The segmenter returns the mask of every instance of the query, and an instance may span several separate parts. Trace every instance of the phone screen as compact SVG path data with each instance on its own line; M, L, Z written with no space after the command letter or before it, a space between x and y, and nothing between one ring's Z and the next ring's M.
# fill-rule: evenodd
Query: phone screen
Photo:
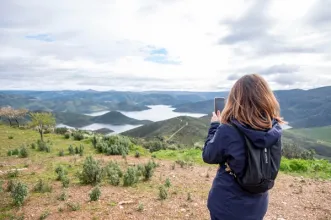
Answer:
M218 110L219 111L222 112L223 108L224 110L225 102L225 98L221 97L216 97L214 100L214 110L216 114Z

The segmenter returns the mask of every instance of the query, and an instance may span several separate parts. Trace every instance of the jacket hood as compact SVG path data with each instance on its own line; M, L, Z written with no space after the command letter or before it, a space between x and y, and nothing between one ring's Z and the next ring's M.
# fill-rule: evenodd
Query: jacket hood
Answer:
M232 120L232 124L233 122L246 136L256 147L263 148L268 148L275 144L278 141L282 134L282 129L280 125L277 121L273 120L273 125L271 129L265 131L255 130L249 127L250 126L243 125L236 120Z

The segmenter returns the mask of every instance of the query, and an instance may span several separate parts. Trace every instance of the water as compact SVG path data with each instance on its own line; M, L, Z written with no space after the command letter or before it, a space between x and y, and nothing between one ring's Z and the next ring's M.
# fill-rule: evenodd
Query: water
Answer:
M120 112L128 117L133 118L139 120L148 120L156 122L156 121L160 121L165 120L176 117L181 116L201 117L205 115L206 114L187 113L173 112L174 108L164 105L155 105L153 106L147 106L151 108L150 109L141 111L132 111L128 112L124 111L120 111ZM97 130L102 128L106 128L110 129L114 131L112 134L122 133L122 132L133 129L143 125L115 125L98 123L94 123L87 126L82 127L79 129L86 130L93 130L91 131ZM107 113L110 111L99 111L101 112L97 112L86 114L85 115L95 116L99 116ZM72 127L62 124L60 124L56 126L59 127L65 127L72 128Z

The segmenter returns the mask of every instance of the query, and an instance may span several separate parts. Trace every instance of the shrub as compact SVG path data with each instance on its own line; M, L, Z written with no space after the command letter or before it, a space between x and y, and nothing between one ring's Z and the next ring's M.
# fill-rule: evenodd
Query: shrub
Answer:
M187 164L187 162L183 160L177 160L176 163L180 165L181 168L184 168Z
M132 145L131 141L127 138L122 136L114 135L106 137L104 137L102 141L97 141L95 147L99 153L103 153L107 155L127 155L129 152L130 148Z
M285 142L283 143L282 154L283 156L289 159L313 159L315 154L314 150L307 150L298 146L297 144L289 142Z
M2 185L3 185L3 181L1 179L0 182L0 194L3 190Z
M93 136L92 140L92 144L95 149L97 145L97 140L96 136Z
M160 200L164 200L167 199L168 195L166 188L164 186L160 186L159 189L159 198Z
M61 157L64 156L64 150L60 150L59 153L60 158Z
M49 185L49 184L44 182L42 179L39 179L37 184L34 187L33 191L36 192L43 193L50 192L52 191L52 187L50 186Z
M65 139L69 139L70 138L70 134L69 133L65 133L64 136Z
M22 146L20 150L19 156L22 158L27 158L28 156L28 151L26 147L24 146Z
M137 211L141 212L145 209L144 208L143 204L140 203L137 209Z
M94 187L96 188L93 188L89 195L90 196L90 200L92 201L96 201L99 200L100 195L101 197L101 192L98 186Z
M56 134L60 134L63 135L68 132L68 128L64 127L58 127L60 128L56 128L55 131Z
M135 156L136 158L140 158L140 154L137 150L135 153Z
M166 144L160 141L156 141L158 140L154 141L150 141L143 144L143 147L150 150L150 152L155 152L161 150L166 149Z
M140 168L142 173L141 173L144 178L145 181L149 180L153 175L154 171L154 169L156 166L156 164L154 162L150 161L146 164L141 168Z
M107 178L108 176L109 182L110 184L115 186L119 185L120 181L120 179L123 175L123 174L118 164L113 162L110 162L105 169L106 173Z
M78 150L79 155L82 156L83 156L84 152L84 146L82 145L81 144Z
M102 169L101 169L99 161L97 161L91 156L90 156L86 158L83 165L83 169L80 175L79 176L81 183L86 184L92 184L94 185L101 182L102 174Z
M14 170L10 170L7 174L8 178L14 178L18 177L19 173L20 172L16 169Z
M84 138L84 136L82 132L78 131L77 131L73 133L72 134L72 135L74 139L74 140L79 141L83 140Z
M28 194L28 187L24 184L20 182L18 182L18 183L14 185L12 192L11 190L11 195L13 199L15 205L18 206L22 206Z
M10 136L9 134L8 139L13 139L14 138L11 134Z
M12 156L12 151L10 150L7 151L7 156Z
M7 184L6 192L7 191L8 192L12 192L15 187L16 183L12 180L9 180Z
M63 176L61 180L62 184L62 185L64 188L68 188L70 181L68 177L69 176Z
M32 149L36 149L36 144L34 143L32 143L31 146Z
M47 218L50 214L51 213L47 210L43 212L39 218L41 220L43 220Z
M66 192L62 192L58 198L58 200L63 201L65 201L67 198L67 196Z
M171 185L171 183L169 178L167 178L165 182L165 185L168 189Z
M132 167L129 167L123 177L123 185L126 186L131 186L136 183L138 182L138 173L136 169Z
M19 149L15 149L12 151L12 155L19 155Z
M70 155L74 155L75 153L75 151L73 147L72 146L71 144L68 149Z
M58 175L56 180L62 180L68 173L62 165L59 165L55 170L55 171L57 174Z
M193 201L191 195L190 191L187 195L187 201L191 201L189 202Z
M80 205L77 203L67 203L67 206L73 211L78 211L80 209Z

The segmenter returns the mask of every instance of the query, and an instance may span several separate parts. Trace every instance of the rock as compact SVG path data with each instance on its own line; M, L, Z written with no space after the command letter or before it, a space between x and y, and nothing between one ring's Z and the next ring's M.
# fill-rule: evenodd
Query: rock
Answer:
M186 212L186 209L182 208L181 211L182 212Z

